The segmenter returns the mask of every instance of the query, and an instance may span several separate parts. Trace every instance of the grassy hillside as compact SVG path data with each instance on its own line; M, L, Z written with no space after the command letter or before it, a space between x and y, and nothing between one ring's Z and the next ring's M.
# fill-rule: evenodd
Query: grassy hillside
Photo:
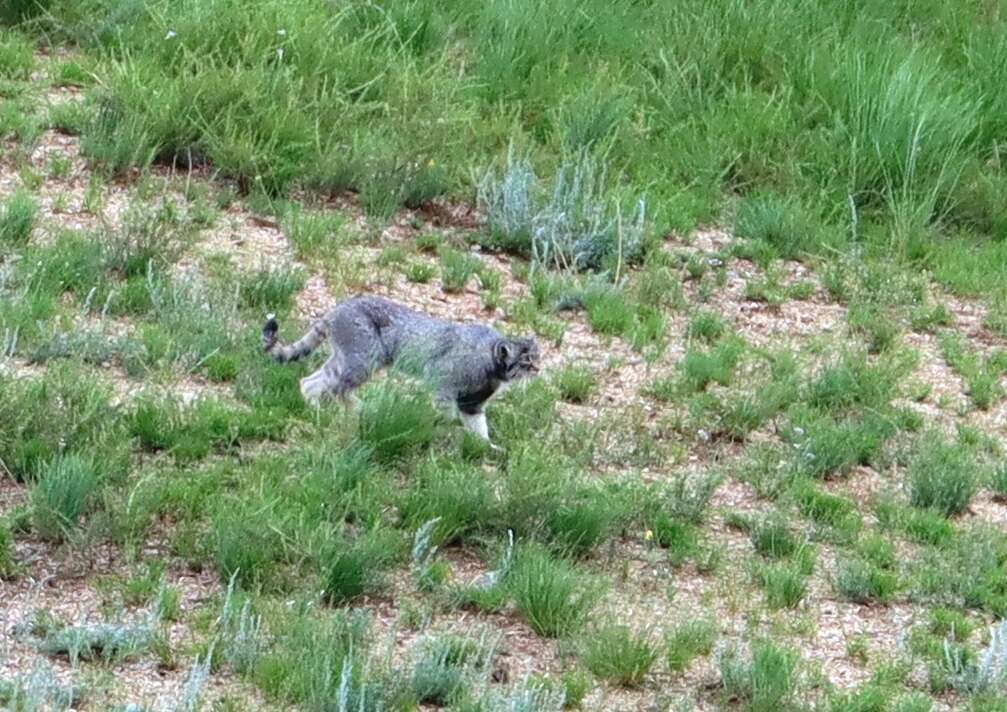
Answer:
M998 150L1007 130L1000 80L1007 55L999 2L645 2L609 3L602 0L366 3L284 2L87 0L48 3L30 26L35 35L86 49L99 119L85 130L85 150L113 172L152 161L210 164L248 189L284 194L298 187L322 192L358 189L369 212L381 215L440 193L471 199L474 178L500 158L512 140L531 154L540 171L550 175L570 154L589 149L611 165L611 197L647 196L658 231L689 228L731 215L733 204L773 202L781 228L799 231L793 248L803 250L866 241L915 260L938 235L999 240L1007 228L1005 183Z
M11 0L0 14L0 356L0 707L35 709L402 711L712 710L846 712L1007 709L1007 547L1005 235L1007 186L998 154L1007 122L1001 86L1007 55L1001 3L526 0L373 2L188 0ZM262 317L273 311L291 340L336 299L360 290L385 295L444 318L492 323L506 333L536 334L544 352L543 372L489 406L492 451L434 408L426 385L392 373L365 386L355 407L305 405L297 385L325 356L280 366L261 352Z

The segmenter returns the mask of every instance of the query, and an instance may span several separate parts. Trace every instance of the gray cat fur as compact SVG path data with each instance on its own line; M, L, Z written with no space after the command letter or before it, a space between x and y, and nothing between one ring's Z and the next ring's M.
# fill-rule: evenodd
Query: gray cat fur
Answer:
M268 316L262 334L265 351L280 362L294 361L309 355L328 338L333 352L321 368L301 381L301 392L308 401L317 404L325 397L345 398L367 381L376 369L392 365L426 379L435 387L439 401L454 404L467 428L488 440L488 431L483 409L487 401L511 381L531 375L538 370L539 348L534 338L508 338L486 325L456 323L433 317L384 298L372 296L356 296L338 304L312 325L306 334L290 345L281 344L277 338L278 324L273 314Z

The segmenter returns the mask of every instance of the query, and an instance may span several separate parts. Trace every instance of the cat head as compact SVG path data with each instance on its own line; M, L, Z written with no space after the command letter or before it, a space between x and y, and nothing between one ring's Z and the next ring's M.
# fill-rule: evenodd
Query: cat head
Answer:
M496 342L493 349L494 360L497 372L501 375L502 380L507 381L529 376L538 372L540 359L540 351L536 340L532 337L527 338L505 339Z

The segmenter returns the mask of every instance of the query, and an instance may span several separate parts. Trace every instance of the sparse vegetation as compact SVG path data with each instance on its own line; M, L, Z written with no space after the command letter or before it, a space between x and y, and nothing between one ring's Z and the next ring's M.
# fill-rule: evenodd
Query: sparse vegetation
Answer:
M11 0L0 11L0 581L14 607L47 606L8 623L0 708L117 710L155 675L164 710L271 708L368 712L433 707L478 712L704 705L739 710L996 710L1003 707L1004 629L984 626L1007 615L1007 546L997 528L1007 491L1001 421L1007 371L1007 177L1001 157L1007 110L1001 87L1005 22L997 3L796 3L411 0L407 3ZM263 315L276 312L289 342L337 298L371 291L513 335L535 332L542 343L542 375L516 383L486 406L492 446L462 429L423 371L403 362L345 400L308 406L298 385L328 354L280 365L261 352ZM868 630L848 635L850 604L872 619ZM30 662L40 654L60 659L59 673Z

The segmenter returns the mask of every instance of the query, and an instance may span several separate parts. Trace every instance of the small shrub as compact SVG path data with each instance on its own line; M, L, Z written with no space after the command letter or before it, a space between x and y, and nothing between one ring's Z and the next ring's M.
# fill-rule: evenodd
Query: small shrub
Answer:
M598 583L592 580L565 561L553 558L547 551L534 545L528 545L518 553L506 582L507 589L513 597L519 613L535 632L545 637L553 638L572 634L581 627L600 596L601 589Z
M700 619L677 625L665 640L667 658L669 669L673 672L680 672L686 669L694 658L704 655L709 655L717 638L717 629L712 621Z
M45 654L55 656L66 656L74 666L79 659L90 660L102 659L108 661L121 661L138 655L144 652L154 644L157 632L152 622L146 621L135 624L117 624L105 623L93 625L62 627L46 632L38 644L38 649Z
M553 374L553 381L559 391L561 400L573 403L585 403L596 388L596 379L592 371L588 367L567 366Z
M563 163L557 171L553 189L548 193L540 192L538 179L529 160L518 156L512 145L502 175L492 169L486 173L479 185L478 201L486 211L490 229L489 244L529 256L538 264L561 269L597 269L613 259L627 263L640 259L645 248L646 213L644 200L639 201L636 210L622 219L615 207L605 196L609 183L605 167L599 165L589 152L583 150Z
M898 579L896 575L882 570L871 564L855 559L840 562L837 573L835 583L837 591L844 597L853 602L864 604L872 602L888 603L894 595L898 587Z
M7 200L0 210L0 246L14 247L23 245L27 243L33 228L38 210L37 203L26 190L19 190Z
M100 485L100 479L92 462L76 454L55 457L41 471L30 493L30 499L33 529L41 538L56 542L64 540L72 530L78 526L81 517L89 510Z
M959 514L967 508L978 487L977 465L963 446L946 442L938 437L927 438L910 464L908 473L910 501L913 506L931 509L947 516Z
M612 625L588 633L582 643L581 658L585 666L597 677L622 687L635 688L641 686L645 677L658 657L658 649L648 634L636 635L625 625Z

